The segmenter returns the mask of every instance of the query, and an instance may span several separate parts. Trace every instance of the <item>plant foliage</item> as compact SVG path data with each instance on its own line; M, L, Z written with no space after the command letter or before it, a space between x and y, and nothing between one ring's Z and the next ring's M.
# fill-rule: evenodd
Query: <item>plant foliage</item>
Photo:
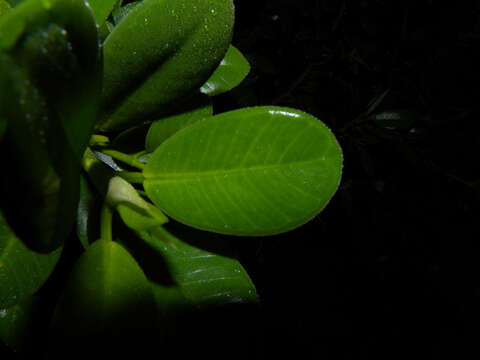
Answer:
M342 168L342 151L332 132L317 117L289 107L263 106L216 113L214 96L230 91L246 77L251 67L240 51L231 44L234 21L233 0L148 0L132 2L108 1L50 0L0 1L0 142L3 153L9 155L0 185L0 338L19 353L29 348L28 337L38 327L30 320L34 304L52 304L44 327L49 329L49 346L43 349L51 357L66 357L74 346L84 355L100 346L106 354L114 344L123 343L119 354L130 354L148 337L160 338L172 331L172 318L238 304L258 304L258 294L249 276L230 249L231 241L242 241L241 237L274 235L297 228L321 213L339 186ZM82 246L74 258L62 256L68 276L50 277L64 249L76 242ZM39 290L49 277L63 288L60 296ZM124 152L119 143L138 150Z

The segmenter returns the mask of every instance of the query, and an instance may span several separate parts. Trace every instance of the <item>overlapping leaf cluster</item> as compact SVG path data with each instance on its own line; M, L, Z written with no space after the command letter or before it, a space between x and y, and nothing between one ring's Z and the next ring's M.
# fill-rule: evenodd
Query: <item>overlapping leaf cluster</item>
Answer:
M193 1L180 0L108 1L52 0L0 1L0 130L2 153L8 154L7 169L1 176L0 251L0 338L12 347L22 350L23 336L30 331L29 310L37 303L36 292L50 275L73 228L85 250L77 261L55 308L49 328L53 338L65 346L50 345L50 356L63 356L63 351L80 339L90 338L92 345L126 337L137 337L145 331L160 335L168 330L169 319L182 312L228 304L257 302L257 295L251 280L237 260L208 233L242 236L266 236L288 231L310 220L324 208L339 185L342 162L341 149L329 129L315 117L294 109L266 106L215 114L211 97L233 89L249 73L249 64L240 51L231 45L235 9L231 0ZM177 222L199 230L188 230Z

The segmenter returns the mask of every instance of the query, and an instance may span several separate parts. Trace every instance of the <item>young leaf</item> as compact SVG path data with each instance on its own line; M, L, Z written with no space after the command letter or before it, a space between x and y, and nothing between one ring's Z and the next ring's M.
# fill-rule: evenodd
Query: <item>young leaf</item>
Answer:
M234 9L232 0L213 0L209 1L189 0L145 0L127 14L106 39L103 46L104 67L103 113L97 128L105 131L121 129L162 116L171 111L169 107L180 99L196 91L207 80L223 58L231 41L234 18Z
M148 152L152 152L162 143L167 139L180 130L213 114L213 109L211 100L206 97L200 97L197 101L193 102L193 106L184 110L180 113L164 118L157 120L150 125L145 141L145 147Z
M250 70L250 65L243 55L238 49L231 45L230 46L224 58L212 75L200 89L201 92L210 96L214 96L228 91L237 86L248 74Z
M116 208L126 225L132 229L138 231L147 230L151 228L160 226L168 221L164 214L157 208L143 199L132 185L118 176L116 176L110 179L108 189L105 200L111 206Z
M48 254L42 254L34 252L25 246L14 234L7 224L0 211L0 308L7 308L16 304L24 300L37 291L50 275L59 259L61 249L58 249Z
M208 118L180 131L162 144L152 155L143 172L145 177L144 186L149 197L164 212L175 219L192 227L226 234L252 236L270 235L287 231L303 224L319 213L326 205L339 185L342 166L342 152L333 134L324 124L314 117L298 110L276 107L257 107L232 111Z
M150 285L141 268L128 252L118 243L100 239L89 246L88 250L84 253L75 265L55 311L52 323L52 334L51 353L59 356L68 354L72 348L76 351L83 351L87 354L92 351L97 354L97 350L114 353L116 349L119 353L129 346L138 345L134 340L141 340L141 336L145 334L145 330L150 330L154 328L157 314ZM95 346L101 347L96 350Z

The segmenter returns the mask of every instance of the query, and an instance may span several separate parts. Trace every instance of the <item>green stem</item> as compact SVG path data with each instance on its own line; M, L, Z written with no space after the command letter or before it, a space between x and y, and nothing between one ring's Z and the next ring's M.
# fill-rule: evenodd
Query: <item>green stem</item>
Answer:
M111 241L113 240L112 233L112 223L113 213L112 209L108 204L104 203L104 204L101 211L100 220L100 231L101 239L108 240L106 241Z
M136 172L122 171L117 173L118 176L131 183L139 184L143 184L145 178L141 172Z
M111 157L114 159L118 160L138 169L142 170L146 166L142 162L138 161L136 156L127 154L114 150L104 149L106 150L102 150L102 153Z

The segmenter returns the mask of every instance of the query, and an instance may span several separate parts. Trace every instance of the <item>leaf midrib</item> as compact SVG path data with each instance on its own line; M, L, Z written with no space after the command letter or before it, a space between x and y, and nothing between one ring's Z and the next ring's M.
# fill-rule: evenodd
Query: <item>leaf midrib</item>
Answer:
M325 161L327 157L323 157L310 160L293 162L276 164L255 166L239 168L221 169L192 172L178 172L166 173L159 175L150 176L144 173L146 180L185 180L202 178L215 177L229 175L251 171L255 171L276 170L293 166L304 165L312 165L315 163Z

